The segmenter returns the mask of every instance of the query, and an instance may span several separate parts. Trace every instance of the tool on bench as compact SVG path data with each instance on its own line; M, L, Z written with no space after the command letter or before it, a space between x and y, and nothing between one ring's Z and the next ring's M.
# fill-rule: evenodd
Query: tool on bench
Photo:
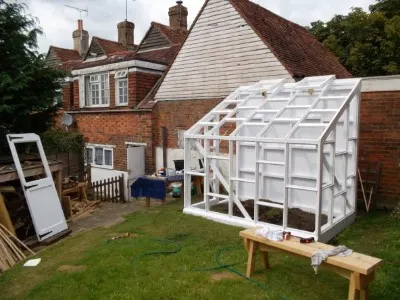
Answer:
M300 238L300 243L308 244L314 242L314 237L309 237L311 238Z
M289 240L291 235L291 232L289 232L283 231L282 236L284 240Z

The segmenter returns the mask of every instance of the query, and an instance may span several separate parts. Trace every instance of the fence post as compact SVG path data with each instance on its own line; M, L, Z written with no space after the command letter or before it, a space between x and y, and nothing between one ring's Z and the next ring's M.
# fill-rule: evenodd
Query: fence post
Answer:
M119 179L120 200L121 203L125 203L126 202L125 199L124 192L125 194L124 183L124 174L121 174L120 178Z

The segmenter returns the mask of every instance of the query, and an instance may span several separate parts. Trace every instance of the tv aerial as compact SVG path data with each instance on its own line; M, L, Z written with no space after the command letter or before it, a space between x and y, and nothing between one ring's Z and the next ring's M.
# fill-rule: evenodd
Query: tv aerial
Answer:
M76 10L74 11L78 11L80 15L80 19L82 19L82 14L85 13L87 14L85 15L87 18L88 14L88 10L87 8L85 9L69 5L65 5L63 6Z

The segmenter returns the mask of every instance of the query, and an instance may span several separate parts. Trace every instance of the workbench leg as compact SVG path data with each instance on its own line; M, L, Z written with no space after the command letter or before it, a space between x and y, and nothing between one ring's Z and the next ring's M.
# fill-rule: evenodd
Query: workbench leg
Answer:
M357 288L357 274L355 273L351 273L350 277L349 292L348 296L348 300L355 300L357 296L358 293Z
M261 251L262 262L265 269L269 269L271 268L269 262L269 253L266 251Z
M360 290L360 300L367 300L368 298L368 287L364 287L366 288Z
M255 265L255 253L257 249L257 243L251 240L249 240L248 243L248 257L247 268L246 277L250 278L252 273L253 273Z
M369 296L368 289L369 284L374 280L375 276L375 271L373 271L373 272L367 275L361 275L363 274L358 275L360 276L359 282L360 298L362 300L367 300Z
M54 178L55 183L55 187L60 200L61 202L62 192L62 185L61 170L59 170L54 172L55 174L54 173L55 180Z
M245 238L243 239L244 245L244 247L247 253L249 250L248 251L249 247L249 240Z

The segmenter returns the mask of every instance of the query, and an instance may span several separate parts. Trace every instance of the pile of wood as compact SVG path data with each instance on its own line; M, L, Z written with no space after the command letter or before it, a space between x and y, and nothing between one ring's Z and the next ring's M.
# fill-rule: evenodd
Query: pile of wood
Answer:
M30 254L34 255L36 254L14 235L4 226L0 223L0 272L4 272L12 267L17 263L27 258L27 257L21 249L22 248L28 251Z

